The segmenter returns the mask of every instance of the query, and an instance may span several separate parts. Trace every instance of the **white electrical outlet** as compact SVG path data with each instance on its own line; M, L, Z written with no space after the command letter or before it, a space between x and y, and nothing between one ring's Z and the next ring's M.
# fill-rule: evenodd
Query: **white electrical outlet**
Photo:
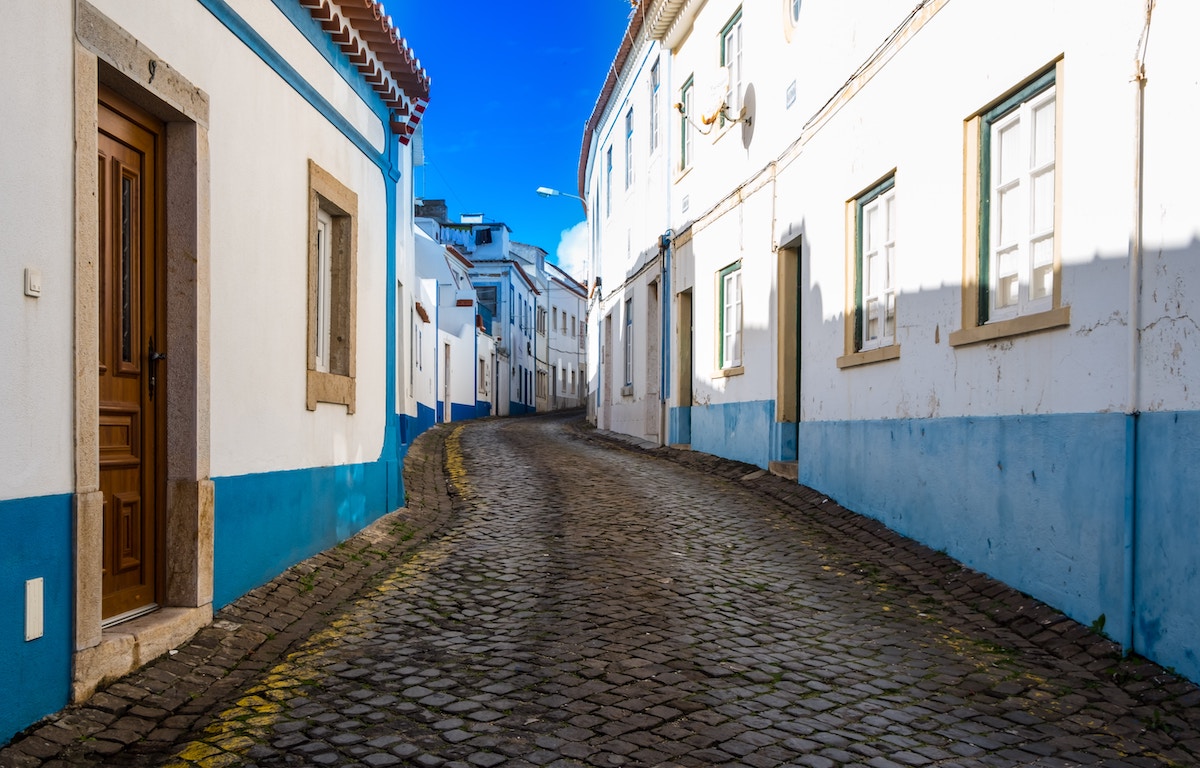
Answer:
M30 641L40 638L44 633L44 579L39 577L25 581L25 640Z
M41 271L35 268L27 267L24 271L24 295L36 298L41 296L42 289L42 276Z

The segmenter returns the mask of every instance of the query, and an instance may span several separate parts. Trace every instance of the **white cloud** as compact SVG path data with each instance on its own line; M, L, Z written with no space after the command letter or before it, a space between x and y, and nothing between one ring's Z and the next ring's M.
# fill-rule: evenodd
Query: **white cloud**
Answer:
M587 221L582 221L570 228L562 231L560 242L556 250L555 263L568 274L582 283L587 277L588 241Z

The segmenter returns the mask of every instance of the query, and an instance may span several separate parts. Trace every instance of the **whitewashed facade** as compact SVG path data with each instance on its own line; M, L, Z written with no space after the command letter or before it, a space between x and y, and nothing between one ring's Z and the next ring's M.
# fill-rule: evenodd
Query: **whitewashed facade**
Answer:
M545 266L547 289L548 321L547 358L550 377L547 410L582 408L586 401L587 290L584 286L555 264L547 262Z
M397 310L398 286L413 286L409 137L426 103L429 81L410 50L392 42L389 19L347 14L339 3L280 0L162 0L147 8L119 0L49 0L7 5L0 40L0 88L12 150L0 162L0 270L13 289L0 305L3 356L0 454L10 467L0 480L0 535L7 543L0 564L0 690L19 692L0 705L0 740L187 638L212 618L212 611L402 504L400 466L406 448L396 354L408 329Z
M635 195L668 200L670 229L667 375L670 442L798 475L800 482L1023 590L1196 680L1200 665L1190 640L1200 629L1200 560L1188 543L1200 534L1193 504L1200 413L1190 380L1200 354L1194 284L1200 277L1200 208L1191 174L1200 153L1176 113L1199 96L1187 36L1200 12L1185 2L1122 2L1097 15L1069 2L1016 2L999 10L963 0L927 0L914 9L880 1L851 4L668 1L644 4L630 30L670 50L668 90L689 116L672 111L669 174ZM621 274L626 257L604 240L606 222L642 215L589 200L596 275ZM604 192L605 152L586 150L584 188L594 198ZM605 416L605 374L598 375L597 418L603 426L646 438L644 427ZM615 129L629 89L605 89L597 108ZM642 57L618 56L620 83L640 76Z
M626 433L662 445L666 439L668 385L664 367L664 325L670 316L663 302L670 295L667 252L671 194L669 57L642 22L642 9L637 10L585 129L579 180L580 196L587 200L590 252L591 301L588 314L589 374L589 413L600 428Z

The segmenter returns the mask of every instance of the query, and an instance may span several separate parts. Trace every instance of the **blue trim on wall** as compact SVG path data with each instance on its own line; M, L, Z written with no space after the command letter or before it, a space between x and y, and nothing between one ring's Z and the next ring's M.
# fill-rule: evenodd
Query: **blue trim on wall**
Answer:
M477 404L467 404L451 403L451 420L456 422L476 418L477 414Z
M198 0L203 6L316 110L384 171L385 175L394 174L393 182L400 177L395 167L387 167L384 154L370 143L344 116L247 22L240 16L223 0ZM394 141L387 123L385 107L383 125L385 140L389 145ZM379 115L377 108L382 103L376 94L374 102L368 101L368 105Z
M303 98L380 170L384 181L386 242L385 324L385 369L384 437L379 460L374 463L300 470L213 480L217 490L214 553L214 602L218 607L271 578L297 561L341 541L380 515L398 506L403 496L401 469L406 450L404 421L397 417L395 391L397 343L395 336L396 318L397 182L401 179L399 141L390 131L387 107L306 12L293 2L274 0L277 7L355 90L381 122L384 146L380 151L248 23L223 0L199 0L209 12Z
M488 401L477 401L476 404L474 417L479 418L483 418L491 415L491 403Z
M215 478L214 549L214 608L220 608L254 588L265 583L293 565L339 543L389 511L387 461L362 464L324 467L230 477Z
M668 414L668 427L669 443L673 445L690 445L692 441L691 432L691 405L682 407L670 407Z
M1107 632L1118 639L1128 632L1123 563L1126 436L1124 413L866 421L802 422L799 431L799 481L830 496L842 505L951 556L1061 610L1087 625L1104 613Z
M775 418L774 400L722 403L691 407L691 449L758 466L766 470L770 460L777 458L772 453Z
M1136 561L1134 646L1139 652L1200 682L1200 597L1200 516L1197 512L1196 489L1196 469L1200 464L1200 411L1140 414L1138 424L1138 447Z
M275 5L309 41L331 66L367 105L378 118L387 126L390 110L376 91L365 81L357 68L329 35L313 17L310 11L303 7L295 0L271 0Z
M72 560L73 526L73 494L65 494L14 500L0 501L0 572L0 635L0 691L7 692L0 700L0 745L27 726L67 705L70 696L73 636L74 575ZM44 635L31 641L24 640L25 580L43 578Z
M436 421L436 415L435 410L424 404L417 402L417 416L402 415L401 419L404 424L404 431L407 442L411 444L418 436L435 425Z
M509 410L509 414L513 416L526 415L535 413L535 407L510 400Z

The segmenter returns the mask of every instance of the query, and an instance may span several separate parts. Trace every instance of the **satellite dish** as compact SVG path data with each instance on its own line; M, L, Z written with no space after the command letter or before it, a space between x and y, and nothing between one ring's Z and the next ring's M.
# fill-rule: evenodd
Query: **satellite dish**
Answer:
M729 70L724 67L719 67L711 72L705 79L706 85L699 100L701 122L706 126L715 123L721 116L726 105L726 99L729 87Z

